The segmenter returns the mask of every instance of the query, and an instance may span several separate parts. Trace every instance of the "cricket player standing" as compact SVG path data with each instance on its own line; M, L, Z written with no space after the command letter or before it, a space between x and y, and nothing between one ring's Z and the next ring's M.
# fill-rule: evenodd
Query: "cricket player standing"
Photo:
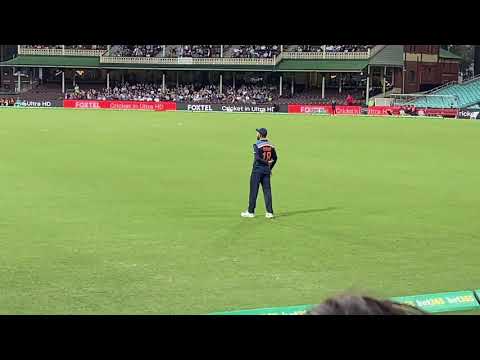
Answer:
M271 144L267 138L267 129L261 128L257 130L257 142L253 144L254 160L250 181L249 207L247 211L241 213L241 217L253 218L255 215L256 202L260 183L262 186L266 208L266 218L272 219L274 216L272 205L271 180L272 170L276 163L278 158L276 152L275 147Z

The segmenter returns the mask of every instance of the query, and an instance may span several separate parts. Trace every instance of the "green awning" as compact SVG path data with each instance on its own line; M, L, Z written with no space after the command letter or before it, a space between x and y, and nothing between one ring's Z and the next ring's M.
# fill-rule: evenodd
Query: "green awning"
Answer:
M459 56L449 51L442 48L440 48L439 56L440 58L455 59L460 60L463 59Z
M382 49L375 54L369 61L370 65L376 66L399 67L404 67L404 45L385 45Z
M359 72L366 68L368 64L368 60L306 60L284 59L276 66L254 65L207 65L161 64L124 64L100 63L99 57L68 56L24 55L20 55L12 59L1 63L0 66L31 67L78 68L123 69L154 70L195 70L226 71L285 71L290 72L294 71L301 72L311 71L326 72Z
M276 66L276 71L307 71L330 72L360 72L368 66L368 60L331 60L327 59L323 60L306 60L284 59Z
M173 64L130 64L100 63L99 57L65 56L51 56L39 55L35 56L29 55L20 55L12 59L1 63L0 66L33 67L78 68L124 69L157 70L209 70L216 71L220 70L227 71L274 71L274 66L256 65L195 65Z
M31 67L53 67L76 68L99 68L99 57L67 56L44 56L20 55L12 59L1 63L2 66Z

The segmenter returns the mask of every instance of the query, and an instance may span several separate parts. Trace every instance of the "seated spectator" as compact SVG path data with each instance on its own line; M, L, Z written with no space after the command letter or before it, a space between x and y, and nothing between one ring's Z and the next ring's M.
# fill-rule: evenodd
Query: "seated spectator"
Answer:
M161 85L143 83L132 85L128 83L123 83L108 89L102 89L98 90L94 89L83 90L78 88L71 92L65 94L65 99L109 100L161 101L199 102L216 103L238 103L261 104L271 103L275 99L276 87L245 85L235 89L225 85L221 94L217 85L209 85L201 87L196 87L192 85L183 85L178 87L162 89Z
M381 300L366 296L341 295L336 297L330 298L307 312L306 315L426 315L427 313L415 307L409 305L393 302L389 300Z

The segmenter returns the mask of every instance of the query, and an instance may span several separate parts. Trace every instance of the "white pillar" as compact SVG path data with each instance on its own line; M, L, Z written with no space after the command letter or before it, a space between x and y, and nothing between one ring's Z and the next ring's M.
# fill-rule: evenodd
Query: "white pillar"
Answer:
M65 91L65 74L63 70L62 72L62 92L64 95Z
M65 45L62 45L62 55L65 55Z
M339 75L339 94L343 93L342 92L342 87L343 75L341 72Z
M162 76L162 91L165 91L165 74L163 71Z
M386 90L386 65L383 69L382 74L382 78L383 92L383 96L385 96Z
M283 84L282 86L283 77L284 76L280 75L279 86L279 96L282 96L282 88Z
M73 87L75 87L76 74L75 70L73 74L73 79L72 84L73 82Z
M223 45L220 45L220 57L224 58L223 57Z
M17 91L20 92L21 90L21 84L20 69L18 72L18 78Z
M166 55L166 45L163 45L163 57L167 56Z
M110 74L108 70L106 76L106 81L107 89L110 89Z
M294 93L294 84L295 78L294 73L292 73L291 86L291 94L293 97Z
M392 85L394 88L395 80L394 82L395 78L395 70L397 69L393 68L392 69Z
M233 87L234 91L235 89L235 79L236 81L235 76L235 72L234 71L232 76Z
M366 103L368 107L369 98L369 94L370 80L370 65L368 65L367 69L367 73L366 90Z
M223 86L223 76L224 75L220 74L219 89L220 94L222 94Z
M325 97L325 74L322 74L322 99L326 98Z
M283 53L283 45L280 45L280 52Z
M43 68L40 67L39 70L38 76L40 80L43 80Z
M326 56L326 45L323 45L323 57L325 60Z
M178 89L179 83L179 75L177 70L176 75L176 86Z

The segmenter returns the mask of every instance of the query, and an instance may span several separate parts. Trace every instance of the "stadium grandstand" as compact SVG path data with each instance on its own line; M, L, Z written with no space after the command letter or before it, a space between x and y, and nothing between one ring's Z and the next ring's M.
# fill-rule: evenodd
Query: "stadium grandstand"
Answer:
M0 85L3 93L26 99L58 100L63 99L117 99L151 101L171 100L175 101L222 102L232 103L241 102L286 104L299 102L313 104L335 102L342 104L349 95L358 106L372 104L372 98L387 97L392 94L424 93L429 91L433 94L450 94L460 91L461 106L474 104L480 101L479 79L463 84L458 84L460 57L435 45L276 45L17 45L12 58L3 58ZM424 104L418 98L418 106Z
M464 83L448 83L425 93L426 96L408 102L418 107L433 107L438 108L451 106L454 107L464 108L477 107L480 103L480 77L477 76ZM446 104L445 100L449 98L456 99Z

